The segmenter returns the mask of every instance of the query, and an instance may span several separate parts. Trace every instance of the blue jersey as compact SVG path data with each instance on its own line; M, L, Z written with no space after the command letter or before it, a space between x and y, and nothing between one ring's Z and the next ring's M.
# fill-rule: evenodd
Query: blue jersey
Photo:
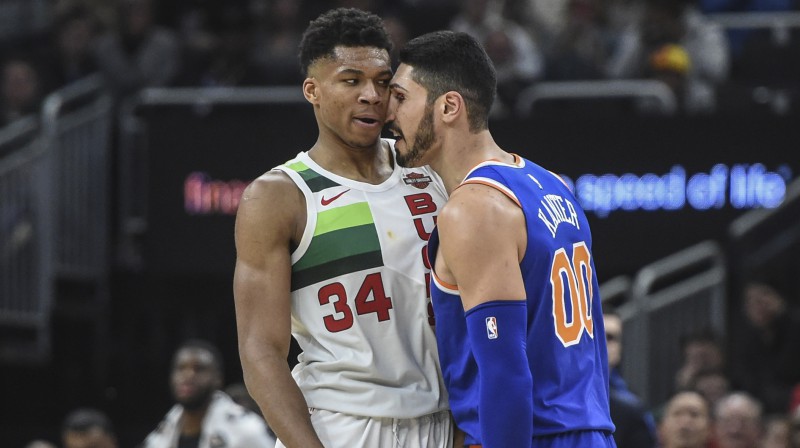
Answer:
M525 216L527 229L527 248L520 265L527 298L527 355L533 381L533 436L538 437L574 431L614 431L609 409L609 379L605 338L597 276L591 252L592 240L586 216L572 193L559 177L528 160L515 156L515 165L491 161L480 164L469 173L462 184L480 183L498 189L520 206ZM431 291L442 372L449 392L450 406L457 424L467 435L467 444L481 444L478 418L478 376L477 365L471 352L464 313L457 286L444 283L434 275ZM438 244L438 234L435 229L429 240L429 255L433 267Z

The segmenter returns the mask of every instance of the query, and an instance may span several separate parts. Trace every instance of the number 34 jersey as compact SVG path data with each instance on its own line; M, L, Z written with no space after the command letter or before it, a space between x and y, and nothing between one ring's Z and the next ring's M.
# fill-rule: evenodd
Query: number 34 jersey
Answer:
M399 418L412 418L447 409L447 396L441 378L428 288L430 272L426 254L427 239L447 195L438 176L427 168L403 168L396 165L389 179L377 185L354 181L329 172L318 165L302 151L296 158L278 167L294 181L306 197L307 219L302 241L292 255L292 333L303 351L292 373L310 407L362 416Z

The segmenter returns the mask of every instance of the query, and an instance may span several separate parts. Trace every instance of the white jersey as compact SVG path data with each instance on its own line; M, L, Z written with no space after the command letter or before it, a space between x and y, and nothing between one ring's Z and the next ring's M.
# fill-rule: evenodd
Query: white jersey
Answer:
M273 448L275 444L275 439L269 432L263 418L237 404L226 394L220 391L215 391L203 422L198 448ZM156 429L149 434L141 446L143 448L177 448L181 430L180 424L184 408L180 405L174 405Z
M289 175L305 195L307 214L305 231L297 249L292 254L292 333L303 351L293 374L310 407L349 414L373 417L412 418L447 409L447 396L441 378L429 293L430 270L426 255L427 239L435 224L435 218L446 200L446 193L439 177L428 168L401 168L396 163L392 175L379 186L351 180L324 170L302 151L297 157L278 168Z

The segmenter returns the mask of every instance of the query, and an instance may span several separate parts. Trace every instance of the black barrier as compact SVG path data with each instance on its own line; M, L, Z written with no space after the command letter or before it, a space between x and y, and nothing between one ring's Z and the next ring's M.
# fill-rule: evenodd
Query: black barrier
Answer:
M599 272L605 279L620 274L633 274L641 266L706 239L724 240L728 223L748 209L777 206L783 196L786 183L800 171L800 121L797 116L719 116L695 118L639 116L562 115L495 121L491 125L496 140L506 149L526 157L559 174L574 185L576 194L589 215L594 237L594 252ZM248 182L270 168L289 159L314 143L317 133L310 104L302 102L287 104L219 104L212 106L148 104L139 106L136 113L147 126L147 229L142 238L145 271L168 275L231 275L235 259L233 239L234 216L240 193Z

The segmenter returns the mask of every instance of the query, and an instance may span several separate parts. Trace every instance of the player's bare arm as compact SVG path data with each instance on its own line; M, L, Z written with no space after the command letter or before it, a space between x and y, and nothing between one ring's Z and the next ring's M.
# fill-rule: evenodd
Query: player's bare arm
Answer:
M264 414L270 426L287 447L322 447L311 424L305 399L291 375L287 361L291 338L291 312L290 289L291 263L290 252L293 241L299 241L305 218L305 202L302 194L285 174L272 171L255 180L244 192L237 214L235 233L237 256L234 278L234 291L239 348L245 383Z
M534 417L530 395L533 385L525 345L527 327L526 294L519 262L525 251L527 240L524 214L517 204L494 188L478 184L466 184L454 191L439 217L440 255L436 262L437 276L440 272L440 259L445 260L447 273L458 287L465 311L467 335L479 372L479 404L478 409L482 446L490 447L526 446L530 441L530 432L525 430Z
M467 184L455 190L438 218L440 237L440 252L435 269L437 274L443 280L457 285L466 311L482 303L495 300L524 300L526 296L520 271L519 263L525 251L527 241L524 216L520 208L499 190L487 186Z

